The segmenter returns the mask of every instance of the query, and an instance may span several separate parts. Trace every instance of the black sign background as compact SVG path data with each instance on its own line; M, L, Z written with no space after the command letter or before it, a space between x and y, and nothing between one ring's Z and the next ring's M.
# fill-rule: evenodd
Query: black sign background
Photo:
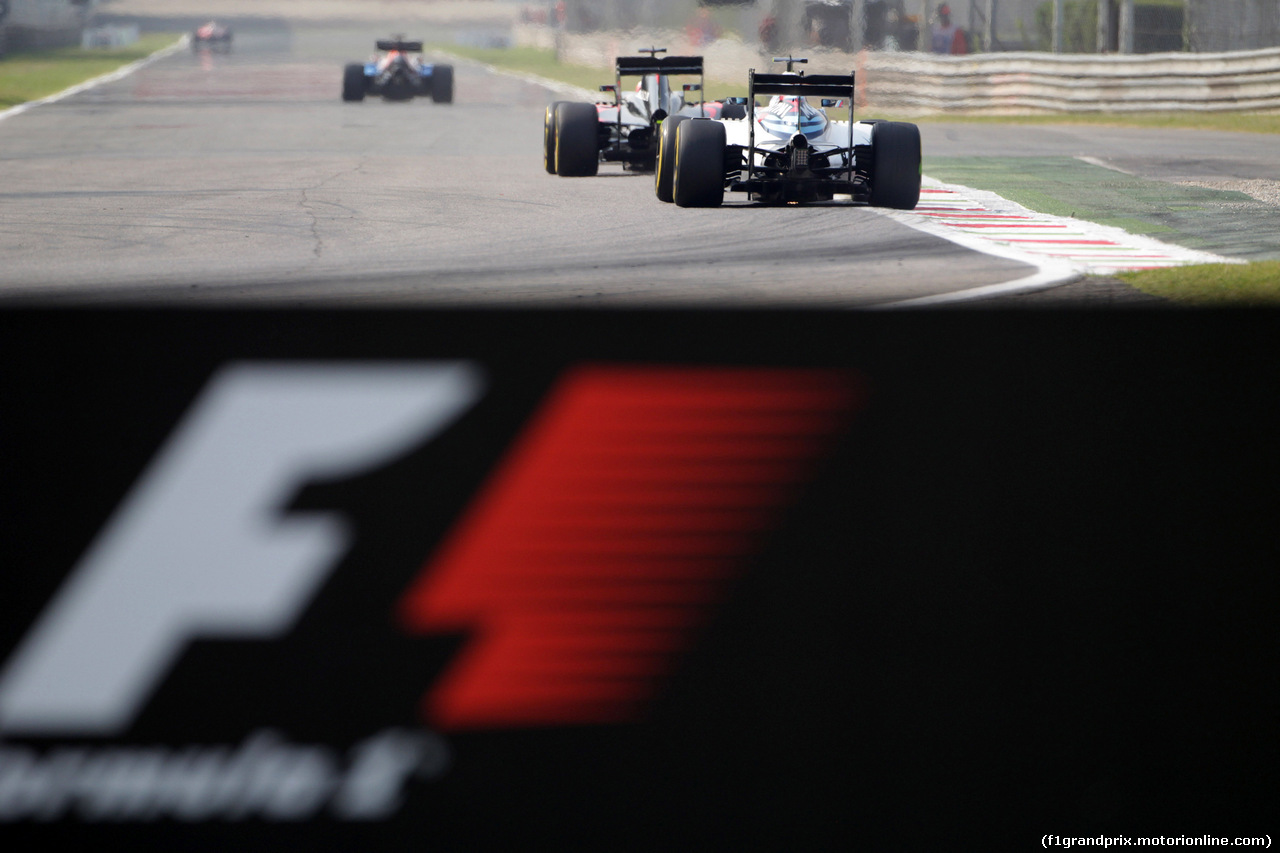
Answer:
M487 397L441 438L367 477L305 488L294 508L341 508L355 519L359 540L290 635L277 643L195 642L121 744L239 743L251 730L272 726L295 742L346 745L390 726L415 727L416 699L466 638L405 638L389 618L394 603L559 374L577 363L826 366L856 369L869 380L870 401L782 527L736 582L641 725L451 734L453 766L441 780L414 783L398 816L376 824L303 823L0 824L0 844L125 843L136 849L526 849L540 842L560 848L915 849L930 843L1031 847L1045 835L1258 835L1276 830L1277 661L1280 315L1271 312L1051 313L294 312L24 311L0 312L0 657L10 654L214 370L229 360L475 359L489 373Z

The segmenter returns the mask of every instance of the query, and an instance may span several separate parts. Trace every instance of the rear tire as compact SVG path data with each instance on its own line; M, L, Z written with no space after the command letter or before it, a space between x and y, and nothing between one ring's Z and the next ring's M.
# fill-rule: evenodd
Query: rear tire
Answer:
M594 104L575 102L561 103L556 113L556 173L561 176L573 177L596 176L599 168L598 113Z
M718 207L723 203L725 173L724 164L726 137L724 125L718 121L692 119L679 125L676 134L677 141L673 188L673 200L679 207Z
M724 104L721 110L720 117L723 119L745 119L747 116L747 109L745 104Z
M435 65L432 70L431 81L431 95L434 103L452 103L454 91L453 78L453 67L449 65Z
M871 134L873 164L869 177L870 185L869 205L904 210L914 209L919 201L921 178L921 143L918 127L912 123L883 121L874 124Z
M676 136L679 124L691 118L684 115L673 115L664 119L660 127L658 151L655 174L655 192L658 199L663 202L669 203L673 201L673 183L676 155Z
M547 106L544 117L544 169L549 174L556 175L556 124L557 120L556 113L560 105L568 102L556 101Z
M342 95L343 100L349 102L358 102L364 99L366 87L366 81L363 65L358 63L346 64L344 71Z

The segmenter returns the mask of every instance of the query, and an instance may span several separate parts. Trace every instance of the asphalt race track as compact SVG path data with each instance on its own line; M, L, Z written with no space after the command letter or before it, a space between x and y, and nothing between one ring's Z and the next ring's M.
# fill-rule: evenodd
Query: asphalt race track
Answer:
M268 26L238 31L230 54L175 53L122 80L0 121L0 257L0 295L41 299L377 304L821 304L857 306L1020 278L1034 271L1024 264L977 254L852 206L683 210L654 199L651 177L604 166L598 179L564 179L545 174L541 157L542 116L551 95L541 87L459 63L454 105L425 102L344 104L339 97L342 64L368 56L383 30L375 26L307 29Z
M253 27L238 26L230 54L178 51L121 80L0 120L0 299L10 302L120 302L380 305L384 304L571 305L818 305L863 307L1020 279L1036 271L1026 264L974 252L892 221L872 210L845 205L769 208L733 203L715 210L684 210L655 201L651 178L604 165L598 178L564 179L545 174L541 152L542 116L553 94L532 83L457 62L455 104L342 102L339 97L342 64L364 59L387 30L375 24L286 25L264 19ZM983 128L926 130L926 153L971 153ZM1047 151L1073 131L1039 131ZM1118 151L1134 151L1133 131L1119 137Z

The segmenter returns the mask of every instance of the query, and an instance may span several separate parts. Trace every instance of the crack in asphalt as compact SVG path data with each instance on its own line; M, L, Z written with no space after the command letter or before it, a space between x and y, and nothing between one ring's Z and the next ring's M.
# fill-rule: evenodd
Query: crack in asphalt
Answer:
M355 211L348 207L330 202L313 202L308 194L325 189L329 184L341 178L357 174L362 171L366 161L363 157L354 167L336 172L312 186L302 188L299 208L310 218L310 231L313 243L312 256L319 261L324 255L325 240L321 231L321 218L314 208L320 206L335 207L347 211L354 217Z
M310 190L304 187L301 191L301 200L300 207L310 219L310 231L313 243L312 252L313 257L317 259L322 258L324 247L324 239L320 231L319 218L312 208L308 194Z

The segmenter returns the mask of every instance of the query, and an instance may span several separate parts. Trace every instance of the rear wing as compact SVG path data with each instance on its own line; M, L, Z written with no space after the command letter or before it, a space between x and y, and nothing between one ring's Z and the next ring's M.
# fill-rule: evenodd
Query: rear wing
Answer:
M423 50L423 41L408 41L397 39L381 39L376 41L376 49L383 51L393 51L419 53Z
M650 56L640 56L616 57L615 64L616 77L614 87L602 86L602 90L614 89L615 105L618 109L618 126L620 132L622 123L621 109L622 77L627 76L644 76L652 74L665 75L697 75L700 79L695 89L701 93L705 87L703 64L703 56L674 56L658 57L657 53L666 51L665 49L649 48ZM700 112L705 116L705 96L701 96L702 106ZM685 92L694 89L692 85L684 86Z
M672 75L703 75L703 56L672 56L664 57L632 56L632 57L616 57L616 73L618 77L627 76L642 76L651 74Z
M855 74L842 75L760 74L751 69L749 76L749 99L755 95L812 96L823 98L836 98L853 100L855 93Z

